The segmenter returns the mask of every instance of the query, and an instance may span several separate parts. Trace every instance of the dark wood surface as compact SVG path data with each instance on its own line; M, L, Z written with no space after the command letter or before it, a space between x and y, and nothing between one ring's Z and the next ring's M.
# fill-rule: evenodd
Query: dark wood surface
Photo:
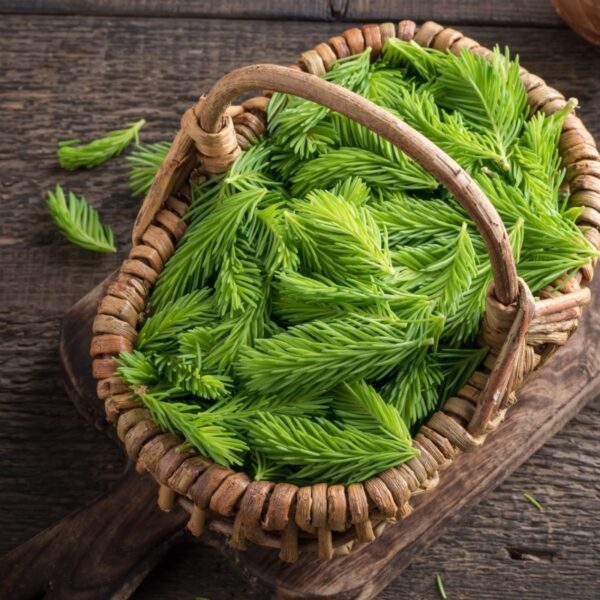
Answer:
M600 310L600 277L593 284L594 298L585 315L583 325L566 348L561 349L519 392L520 402L511 409L509 417L478 451L460 456L443 474L437 488L412 500L413 512L397 526L389 527L376 541L330 563L319 562L311 552L302 555L297 563L289 566L277 560L276 550L253 547L249 552L238 552L228 547L215 520L199 541L211 545L244 575L256 594L290 600L318 599L345 600L371 600L404 570L419 553L426 549L466 510L504 479L600 392L600 324L597 318ZM15 549L0 561L0 597L28 600L32 594L51 585L52 598L100 600L108 598L126 599L162 556L167 556L176 542L182 540L181 529L187 518L181 509L163 513L156 506L156 487L129 469L121 482L101 498ZM103 419L103 404L96 396L88 349L96 307L113 277L109 277L69 310L62 322L60 356L70 397L80 414L98 429L114 438L114 431ZM521 556L526 550L511 547L512 555ZM57 570L56 565L62 563L68 567ZM83 541L85 552L78 549Z
M0 26L0 332L0 551L5 552L100 494L119 479L123 468L122 454L111 441L81 420L62 388L58 359L58 334L61 317L72 304L106 276L124 255L137 205L127 194L125 165L118 159L93 172L65 174L56 167L55 141L65 136L95 134L144 115L149 121L145 140L161 139L175 130L181 112L222 73L235 67L257 61L287 62L298 52L342 29L343 23L187 18L146 18L137 16L1 15ZM597 598L600 548L596 533L600 524L600 404L596 399L561 432L390 585L380 598L435 598L434 575L440 571L452 598ZM544 27L469 26L465 31L486 43L503 42L522 54L524 64L583 105L580 113L596 137L600 134L597 75L600 53L563 27L544 21ZM212 549L186 541L140 586L134 598L192 598L201 594L214 600L257 596ZM44 204L44 192L58 181L75 191L85 193L114 227L121 250L117 256L98 257L67 244L51 226ZM437 19L456 22L464 5L465 20L490 24L490 6L503 4L533 22L544 4L536 1L528 17L526 3L482 3L478 18L474 2L433 3L415 3ZM525 490L543 501L545 512L540 514L522 499ZM17 3L1 2L0 9L9 13ZM585 363L573 365L577 369L590 369ZM303 18L327 19L311 13Z
M225 18L234 19L295 19L344 22L349 21L414 19L420 21L432 19L442 21L447 24L477 24L532 25L538 27L561 26L561 21L548 0L528 0L524 2L489 0L394 0L230 0L222 2L210 0L1 0L0 13L17 14L115 15L128 16Z

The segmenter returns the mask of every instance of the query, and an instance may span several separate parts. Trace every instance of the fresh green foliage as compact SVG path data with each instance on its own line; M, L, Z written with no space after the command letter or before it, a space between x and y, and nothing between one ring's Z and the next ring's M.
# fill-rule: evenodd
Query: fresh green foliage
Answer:
M484 359L488 350L487 348L455 348L447 347L436 352L433 356L434 365L441 370L442 376L442 380L439 407L448 398L457 392L467 381L470 376Z
M392 275L394 271L388 249L372 216L366 207L358 206L342 197L323 190L317 190L306 195L306 200L295 204L292 211L285 213L288 224L300 246L305 270L309 272L316 272L342 282L348 277L360 279L366 277Z
M102 225L97 210L89 205L83 196L79 199L74 193L70 192L67 201L64 191L58 184L54 192L48 192L48 208L54 222L68 240L88 250L99 252L115 252L114 238L112 230L109 226Z
M168 304L148 318L141 329L137 338L136 347L143 352L160 352L169 351L173 345L177 343L177 335L198 326L212 324L217 318L214 300L209 289L205 288L182 296Z
M532 495L528 494L524 494L524 498L533 506L539 511L544 513L544 509L537 499L535 499Z
M395 264L401 267L397 277L406 281L407 289L415 290L435 300L440 311L444 313L453 313L458 309L464 290L471 287L472 279L477 269L476 257L474 247L467 229L467 224L463 223L457 238L444 244L425 244L419 247L400 248L393 256Z
M388 434L410 442L410 435L405 422L397 409L392 405L387 403L374 388L361 380L351 384L343 383L334 395L333 409L336 415L342 420L362 430L380 434L382 429Z
M425 82L434 81L441 71L449 58L448 54L438 52L431 48L422 47L414 41L406 42L399 39L391 39L385 45L383 49L383 60L388 66L406 68L409 73L417 76L420 82Z
M257 478L281 479L302 485L322 481L348 483L361 480L416 456L410 435L467 382L488 351L475 345L492 273L485 246L466 210L433 177L391 143L345 117L303 99L275 94L268 105L268 137L244 151L225 174L193 187L187 230L158 280L133 353L122 355L117 369L162 426L183 436L196 449L225 465L242 465ZM561 128L571 106L552 116L530 115L517 63L496 49L489 61L470 53L446 54L399 40L388 40L378 63L370 64L370 50L337 62L325 78L365 96L408 123L456 159L475 179L505 222L519 272L535 292L598 255L575 224L580 209L568 208L560 189L563 177L557 148ZM148 188L168 146L158 145L137 149L130 158L132 190L142 193ZM439 595L446 596L438 575Z
M321 394L346 381L362 378L381 379L394 370L400 362L409 358L418 349L435 343L435 329L440 320L434 316L427 324L429 334L417 339L411 339L406 335L408 323L395 319L384 319L357 313L340 318L321 321L317 320L295 326L270 338L256 340L254 347L246 349L240 359L238 371L250 390L288 397L297 394Z
M327 188L331 187L342 180L354 176L360 177L371 187L395 189L394 188L417 190L437 188L437 182L419 166L404 155L401 161L396 162L384 156L359 147L342 147L327 152L303 164L292 178L292 193L300 197L317 186Z
M159 383L159 374L156 368L148 358L140 350L135 350L131 353L122 352L116 362L117 369L119 373L123 378L132 388L147 387L153 386Z
M144 118L130 125L126 128L112 131L105 136L92 141L86 144L81 144L79 139L66 140L59 143L58 156L61 167L70 170L75 170L83 167L92 168L119 154L133 142L138 143L139 132L145 123Z
M130 165L129 184L131 191L134 196L143 196L149 189L159 168L164 160L172 144L166 140L161 142L137 146L126 158Z
M444 588L443 582L441 577L438 573L436 576L436 585L438 592L439 595L442 600L447 600L447 595Z
M381 387L382 398L398 411L407 426L412 427L436 409L439 403L439 389L442 385L443 375L439 367L428 354L421 353L414 361L410 361L399 367L394 376Z
M278 264L277 259L281 256L281 264L293 263L293 253L289 248L287 236L278 228L277 217L265 215L265 211L279 209L285 201L280 184L273 179L269 172L269 150L264 143L259 143L247 150L234 164L230 170L222 179L194 188L193 205L189 213L190 224L179 244L177 251L162 273L152 297L152 307L157 309L176 298L202 286L225 266L228 274L223 275L220 287L235 286L236 299L232 299L220 312L224 314L244 303L244 293L240 288L256 282L241 282L240 260L255 260L252 254L259 252L257 258L265 261L272 268ZM256 248L248 257L248 245L244 251L243 238Z
M331 114L330 110L317 104L299 98L276 94L269 104L268 115L269 131L273 134L292 152L300 158L307 158L325 150L331 145L335 143L336 135L329 118ZM369 50L362 53L336 62L331 70L323 78L353 91L359 92L364 86L367 80L370 68Z
M509 169L510 147L521 131L528 109L525 89L520 79L518 60L513 62L508 60L508 53L502 54L496 48L490 62L466 50L462 50L459 57L448 53L443 69L439 69L437 78L431 88L439 106L459 112L463 115L464 120L472 126L473 130L493 139L495 148L502 160L504 169Z
M260 452L281 464L289 465L298 469L289 479L299 484L317 481L328 481L348 483L353 481L362 480L415 456L417 452L412 448L410 436L399 438L383 429L376 433L362 430L352 425L336 422L321 418L310 419L302 417L290 417L264 412L250 422L249 431L252 446Z
M215 422L215 418L201 409L195 404L171 400L166 403L165 399L169 398L169 391L163 392L159 390L149 391L142 388L136 388L136 394L160 426L173 433L182 435L186 441L206 455L219 463L229 465L242 465L241 456L248 448L244 441L221 425Z

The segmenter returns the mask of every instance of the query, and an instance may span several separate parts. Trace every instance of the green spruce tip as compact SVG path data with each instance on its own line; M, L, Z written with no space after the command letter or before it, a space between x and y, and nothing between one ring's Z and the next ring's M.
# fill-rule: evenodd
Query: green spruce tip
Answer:
M133 149L125 159L130 164L129 181L129 186L133 196L142 196L148 191L153 181L171 146L171 142L167 141L162 141L157 143L138 145Z
M78 138L59 142L58 155L60 166L68 170L75 170L81 168L92 168L98 166L113 157L119 154L133 142L138 143L139 130L145 125L145 120L141 119L125 128L112 131L105 136L94 140L86 144L81 144Z
M266 411L248 423L251 446L281 465L296 467L296 471L289 475L289 480L301 485L322 481L347 484L363 480L412 458L418 454L411 444L381 429L376 432L360 429L353 425L328 420L320 417L314 418L282 416Z
M436 586L439 596L442 600L447 600L447 596L442 579L441 575L437 574L436 577Z
M116 251L112 229L101 224L97 210L88 204L83 196L78 198L74 193L70 192L67 199L61 186L57 185L54 192L48 192L48 208L54 222L66 238L73 243L91 251L107 253Z

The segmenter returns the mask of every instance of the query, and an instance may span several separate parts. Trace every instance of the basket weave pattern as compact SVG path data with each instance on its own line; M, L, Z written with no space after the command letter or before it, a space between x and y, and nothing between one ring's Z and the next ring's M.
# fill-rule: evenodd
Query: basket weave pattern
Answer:
M267 94L228 108L221 127L215 134L201 127L202 100L182 117L182 128L138 216L134 233L134 246L100 303L93 327L91 352L99 399L104 401L107 417L115 426L128 454L141 471L148 471L160 485L158 505L169 511L178 500L191 513L188 528L197 536L209 525L228 534L232 546L244 550L249 542L279 548L280 559L290 562L297 560L300 546L317 546L320 559L349 552L356 543L368 542L379 536L387 524L410 514L410 496L426 491L439 483L439 473L458 453L473 451L500 422L516 397L514 392L524 379L568 339L578 325L584 305L591 299L588 287L596 261L587 264L558 290L552 286L540 291L536 302L521 281L518 302L503 305L496 297L493 286L489 289L479 342L492 350L465 386L421 427L413 442L420 456L367 480L346 486L321 483L300 488L291 484L252 480L244 473L223 467L191 450L180 451L181 438L161 430L116 372L113 359L121 351L132 351L152 287L186 229L183 218L190 204L190 180L197 183L225 170L238 155L258 137L266 134ZM455 30L428 21L418 28L412 20L350 29L302 54L293 68L316 75L323 75L335 60L372 48L372 60L377 58L385 41L391 37L415 41L423 46L456 53L463 48L487 57L491 52ZM571 113L565 123L559 145L573 206L583 207L578 223L589 242L600 249L600 157L593 139L579 118ZM565 107L566 99L538 77L521 68L521 75L532 111L555 112Z

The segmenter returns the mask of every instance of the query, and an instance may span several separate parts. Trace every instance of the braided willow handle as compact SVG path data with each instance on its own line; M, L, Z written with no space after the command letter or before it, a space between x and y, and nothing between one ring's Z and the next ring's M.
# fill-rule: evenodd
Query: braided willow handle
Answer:
M203 147L234 157L237 146L234 136L222 136L226 109L235 98L253 89L268 89L298 96L325 106L367 127L403 151L426 169L452 193L473 220L485 243L490 258L497 300L508 306L516 301L519 293L515 261L506 230L495 208L464 169L431 141L407 124L380 107L355 93L317 77L294 69L273 65L254 65L234 70L220 79L205 98L201 99L197 105L185 113L180 130L139 212L133 231L134 244L139 243L143 233L164 201L177 185L183 182L195 164L192 156L196 154L191 133L202 137Z
M508 305L516 301L519 292L515 262L506 230L495 208L464 169L431 141L407 124L380 107L359 95L315 76L290 68L273 65L254 65L234 70L220 79L205 98L201 100L194 111L199 117L199 126L207 134L217 134L222 127L225 110L233 100L242 94L254 89L266 89L295 95L320 104L341 114L368 128L400 149L426 169L452 193L472 219L485 242L491 263L496 296L501 303Z
M207 95L183 115L182 126L142 205L133 230L133 244L139 244L143 234L168 196L182 184L198 161L198 151L201 163L216 159L218 166L226 168L240 152L231 120L226 118L226 110L235 98L253 89L267 89L301 97L331 109L368 128L404 152L427 170L452 193L474 222L485 243L490 259L494 283L491 292L504 306L516 304L517 315L497 361L492 371L469 429L474 435L483 433L493 418L509 389L514 370L533 314L533 296L525 283L518 278L512 250L505 227L495 208L470 176L449 156L423 135L387 111L357 94L313 75L294 69L273 65L254 65L235 70L221 78Z

